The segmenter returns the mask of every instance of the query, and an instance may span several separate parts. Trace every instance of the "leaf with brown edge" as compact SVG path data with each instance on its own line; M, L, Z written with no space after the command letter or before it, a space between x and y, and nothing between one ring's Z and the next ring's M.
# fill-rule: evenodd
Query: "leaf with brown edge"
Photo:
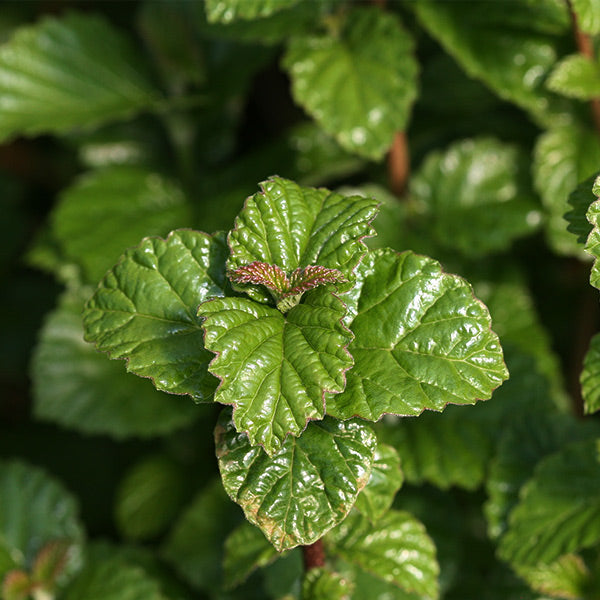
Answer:
M338 393L344 389L346 372L352 365L352 358L346 349L353 335L341 322L345 312L345 305L325 288L318 288L308 292L301 303L291 308L285 315L276 309L246 298L215 298L200 305L199 313L204 319L205 347L216 355L210 363L208 371L221 380L214 397L217 402L234 406L233 417L237 430L247 432L252 445L260 444L270 456L278 452L288 434L299 436L309 420L322 419L325 413L325 392Z
M345 518L370 476L377 440L369 426L360 420L339 421L326 417L323 421L311 422L299 438L287 437L280 451L271 458L261 447L251 445L246 434L237 432L231 418L231 413L228 408L222 413L215 431L216 451L224 487L231 498L241 506L248 520L259 527L278 551L313 543Z

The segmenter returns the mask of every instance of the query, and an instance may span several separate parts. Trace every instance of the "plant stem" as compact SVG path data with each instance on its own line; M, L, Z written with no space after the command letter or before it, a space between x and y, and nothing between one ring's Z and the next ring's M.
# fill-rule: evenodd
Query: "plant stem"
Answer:
M322 539L320 539L310 545L304 546L302 547L305 573L306 572L313 568L325 566L325 554Z
M404 132L396 132L388 157L388 170L391 190L396 196L401 197L405 192L410 172L410 160L406 135Z
M567 0L573 24L573 31L578 50L584 56L592 60L595 60L595 56L593 44L591 37L582 31L579 27L576 13L573 9L571 0ZM591 99L590 106L595 128L599 136L600 134L600 98L598 97Z

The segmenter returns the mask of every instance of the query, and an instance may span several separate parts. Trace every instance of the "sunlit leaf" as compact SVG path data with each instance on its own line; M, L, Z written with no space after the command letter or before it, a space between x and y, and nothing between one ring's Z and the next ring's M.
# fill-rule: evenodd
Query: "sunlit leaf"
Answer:
M206 11L209 22L213 22L228 23L237 20L249 20L267 17L281 10L296 4L300 0L205 0Z
M566 56L556 65L546 83L549 89L564 96L581 100L589 100L600 95L600 65L594 60L578 53Z
M584 32L593 35L600 33L600 2L597 0L571 0L577 19L577 23L580 29Z
M288 436L278 454L270 458L260 446L251 446L245 433L237 433L230 419L230 410L225 410L215 431L217 453L223 483L229 496L242 507L247 519L258 526L278 551L297 546L311 544L344 519L354 503L358 494L369 480L376 444L375 434L359 420L339 421L330 418L310 423L300 438Z

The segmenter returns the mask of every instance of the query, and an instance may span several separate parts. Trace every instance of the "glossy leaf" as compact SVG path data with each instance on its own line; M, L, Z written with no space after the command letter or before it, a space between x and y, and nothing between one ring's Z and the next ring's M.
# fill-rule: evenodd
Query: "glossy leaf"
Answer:
M429 155L418 172L411 180L411 190L416 202L422 205L432 233L444 246L458 250L467 255L478 256L507 248L514 239L532 232L542 221L541 213L527 184L526 165L516 148L490 138L481 138L456 142L444 152L434 152Z
M574 236L567 229L567 223L563 216L569 211L568 197L579 183L597 172L600 161L600 142L593 131L570 125L551 129L538 138L535 148L533 170L535 185L540 194L548 214L546 226L548 238L554 250L563 254L580 254L581 251Z
M590 279L590 284L600 290L600 266L599 262L600 254L600 200L597 200L589 206L586 216L588 222L593 226L585 245L585 251L595 259L591 270Z
M443 273L439 262L407 252L399 254L391 250L371 252L359 267L360 284L342 297L348 306L348 320L355 337L349 348L355 362L353 369L347 373L346 389L342 394L328 398L327 413L340 418L359 417L377 421L383 414L416 415L427 409L441 411L448 403L473 404L479 399L487 399L508 375L497 336L491 331L489 313L483 304L475 298L468 283L459 277Z
M586 428L576 422L573 418L563 414L541 412L536 414L522 414L505 424L497 448L496 455L490 464L486 487L488 498L483 508L488 522L488 530L490 537L497 538L505 532L510 513L519 500L519 494L522 487L532 475L537 464L547 456L561 449L565 444L600 435L600 431L590 423Z
M236 431L230 419L230 410L225 410L215 431L218 460L224 486L230 497L242 507L247 519L258 526L278 551L312 543L323 536L327 531L344 519L369 479L377 440L370 428L356 420L343 422L328 418L317 422L311 422L300 438L288 437L279 453L270 458L260 446L251 446L246 435Z
M502 3L459 1L448 2L441 0L420 0L415 6L417 17L426 30L454 57L470 76L481 80L502 98L515 103L542 119L547 119L553 99L543 86L545 77L556 62L557 52L555 48L556 43L551 34L562 32L570 26L566 6L552 0L539 0L515 3L508 11Z
M341 574L353 582L352 600L430 600L430 598L424 597L420 594L407 591L399 587L395 583L385 581L366 571L355 564L351 564L340 560L336 560L336 567Z
M600 334L596 334L592 339L584 360L583 370L580 376L581 391L584 402L584 408L585 414L592 414L600 409Z
M437 598L439 594L437 578L439 571L434 544L427 534L423 525L407 512L391 510L374 524L355 510L335 529L326 537L328 551L361 568L379 579L397 586L404 591L418 594L423 600Z
M370 478L366 486L359 495L354 507L375 523L391 506L396 494L402 485L404 478L400 465L400 458L394 448L385 444L378 444L375 454Z
M46 544L53 542L67 542L73 547L68 553L68 561L63 570L65 576L71 576L80 566L84 532L78 516L78 509L75 500L63 486L42 470L24 463L15 461L7 462L2 461L0 467L0 552L7 551L14 562L14 566L21 568L31 568L36 557ZM6 573L0 572L0 582Z
M600 66L596 61L578 53L566 56L555 67L547 81L546 84L549 89L564 96L581 100L589 100L600 95Z
M164 456L156 455L143 459L128 470L118 486L115 501L115 518L119 531L127 540L144 540L161 534L178 512L184 498L185 488L184 475L178 465Z
M81 316L84 302L74 294L67 294L62 298L58 308L48 316L42 329L32 362L32 372L35 416L39 419L52 422L89 434L107 434L119 439L131 436L146 436L162 435L192 422L198 415L198 407L188 400L177 398L161 393L154 389L149 381L145 381L126 373L121 364L109 360L84 341L84 334Z
M123 251L139 242L144 236L168 234L173 229L187 225L191 220L191 211L180 188L160 175L140 168L130 167L114 167L88 173L62 193L61 198L52 215L53 234L59 241L66 258L82 266L87 281L95 284L117 261Z
M568 201L571 210L565 214L565 218L568 222L567 230L576 235L578 244L584 244L592 230L592 226L586 217L587 212L591 204L596 201L600 192L600 181L599 174L595 174L581 182L569 196ZM594 193L594 188L596 184L598 194Z
M70 13L60 18L48 17L35 25L19 28L11 40L0 49L0 141L19 134L62 133L77 127L92 127L110 120L119 119L152 107L159 98L144 70L129 40L102 18L88 14Z
M65 600L95 600L99 598L103 600L148 600L166 600L160 591L160 587L157 582L147 576L141 568L122 564L120 558L116 557L88 564L85 569L69 587L61 598Z
M501 558L517 565L533 566L540 562L551 563L561 555L597 544L600 539L600 469L597 439L570 445L562 451L546 458L538 466L532 479L525 485L520 494L520 501L511 513L508 531L500 541L499 550Z
M307 110L327 132L334 136L344 149L375 160L381 159L391 145L395 131L406 129L410 110L417 93L417 65L413 55L413 41L394 15L371 7L351 10L338 26L340 33L296 37L290 41L282 63L292 78L292 92L296 101Z
M267 17L281 10L296 4L300 0L207 0L205 5L208 21L214 23L229 23L236 20L249 20Z
M577 17L577 23L580 29L584 32L593 35L600 33L600 2L597 0L572 0L572 5Z
M248 198L228 237L231 253L227 263L228 270L232 271L258 261L276 265L288 274L300 267L311 265L337 269L348 279L367 250L361 239L375 234L370 224L377 212L377 204L374 200L355 196L347 197L323 189L305 188L291 181L276 176L260 184L262 191ZM249 284L239 288L256 300L267 302L271 299L269 294L259 286Z
M201 305L198 313L204 317L205 347L217 355L209 364L209 371L222 381L215 394L215 401L234 406L233 417L237 431L247 432L252 445L261 444L270 457L278 452L288 434L299 436L309 420L322 418L325 413L325 392L342 392L345 382L344 372L352 366L352 358L346 349L352 335L341 323L346 308L340 300L324 288L319 288L305 295L303 303L292 308L284 315L276 309L245 298L214 299Z
M278 553L265 537L259 528L245 521L237 527L228 537L225 543L225 554L223 566L224 572L224 578L228 587L233 588L243 582L255 569L266 566L278 557Z
M353 587L352 582L340 575L323 567L311 569L307 572L303 581L302 592L302 600L351 600Z
M210 591L219 587L222 579L223 545L225 539L234 525L239 514L239 510L229 499L223 490L223 486L217 478L202 489L183 512L163 544L162 555L182 577L195 588Z
M84 321L86 339L95 343L97 348L108 353L111 358L126 359L127 370L143 377L150 377L158 390L179 394L189 394L197 401L209 400L217 383L207 370L212 354L204 349L201 319L195 315L198 305L209 297L222 296L226 282L224 265L227 253L223 238L189 230L179 230L171 233L166 239L148 238L135 248L126 251L118 264L107 274L86 306Z
M551 564L546 564L518 569L519 575L526 580L531 587L540 593L545 593L552 597L558 597L569 600L578 600L582 598L590 598L591 580L590 572L581 557L573 554L566 554Z

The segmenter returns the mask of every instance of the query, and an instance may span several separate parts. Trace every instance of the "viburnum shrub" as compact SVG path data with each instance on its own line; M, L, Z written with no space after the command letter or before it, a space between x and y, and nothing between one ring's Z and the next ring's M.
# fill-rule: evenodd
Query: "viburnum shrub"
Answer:
M95 3L31 2L4 2L0 11L0 199L3 233L0 437L0 595L3 600L592 600L600 598L600 350L598 296L600 285L600 7L597 0L186 0Z

